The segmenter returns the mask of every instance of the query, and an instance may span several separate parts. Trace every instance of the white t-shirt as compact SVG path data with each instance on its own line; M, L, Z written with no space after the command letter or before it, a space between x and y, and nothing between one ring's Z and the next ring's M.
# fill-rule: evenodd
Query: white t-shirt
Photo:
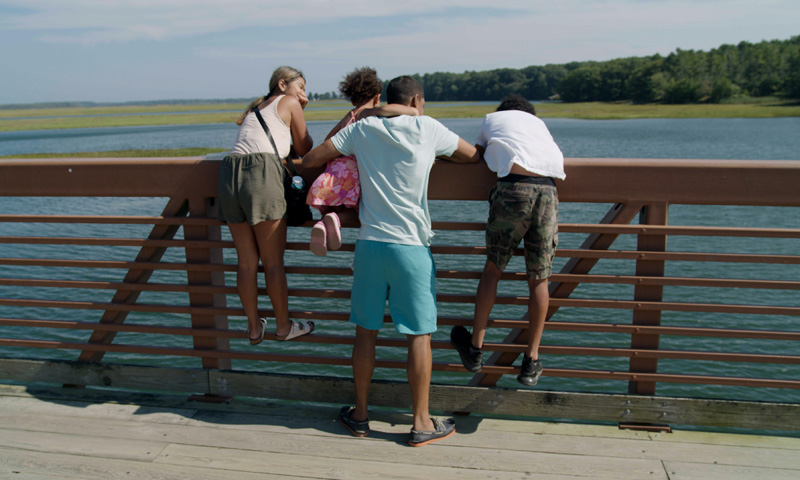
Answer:
M517 110L510 110L491 113L486 116L475 144L485 147L484 159L491 170L497 173L498 177L504 177L508 175L513 164L517 164L526 170L537 175L562 179L566 177L564 170L564 157L543 121L530 113Z
M255 114L251 110L244 119L238 131L237 139L231 152L236 154L267 153L275 153L275 150ZM277 113L277 107L284 95L279 97L260 111L278 149L278 157L283 158L289 155L291 143L291 133L289 128Z
M331 138L334 147L343 155L356 154L361 190L359 210L360 227L358 239L410 245L429 246L433 235L427 199L429 174L436 156L450 156L457 148L459 137L439 122L427 116L411 116L404 115L392 118L369 117L346 127Z

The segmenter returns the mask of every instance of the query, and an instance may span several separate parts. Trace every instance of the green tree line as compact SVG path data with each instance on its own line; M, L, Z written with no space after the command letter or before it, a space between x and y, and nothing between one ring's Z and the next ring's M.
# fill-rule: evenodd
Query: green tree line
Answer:
M741 42L737 45L723 45L708 52L678 49L665 57L657 54L652 56L623 58L600 62L590 61L527 67L520 69L507 68L478 72L468 71L460 74L440 72L414 76L423 84L428 101L481 100L495 101L510 93L518 93L531 100L559 99L567 102L612 101L630 101L636 103L660 103L675 104L708 102L716 103L733 98L775 96L789 98L800 98L800 35L787 40L763 41L759 43Z

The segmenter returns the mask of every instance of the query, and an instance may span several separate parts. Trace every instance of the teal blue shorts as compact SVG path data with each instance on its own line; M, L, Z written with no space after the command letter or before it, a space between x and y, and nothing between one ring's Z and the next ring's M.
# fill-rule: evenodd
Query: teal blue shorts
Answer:
M409 245L363 240L357 240L355 250L353 284L351 296L351 322L370 330L379 330L383 325L387 296L389 305L389 311L397 332L409 335L425 335L436 331L437 313L435 295L435 264L430 249L424 246Z

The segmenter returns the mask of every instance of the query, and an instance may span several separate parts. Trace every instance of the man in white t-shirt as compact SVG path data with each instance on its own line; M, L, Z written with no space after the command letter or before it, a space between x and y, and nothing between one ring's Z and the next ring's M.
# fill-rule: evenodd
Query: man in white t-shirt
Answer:
M519 384L535 386L542 371L538 352L549 303L548 279L552 271L552 263L558 240L557 231L558 197L554 179L565 179L563 155L544 123L535 114L534 107L520 95L512 94L502 100L496 112L487 115L477 139L477 147L485 149L484 159L491 170L497 173L498 181L490 193L490 211L486 229L487 258L477 291L472 334L463 326L455 326L451 331L451 342L459 352L464 368L473 373L481 371L483 340L490 313L495 302L498 283L517 246L524 239L525 262L530 294L528 303L529 337L518 377Z
M387 87L387 103L410 106L418 110L419 116L370 117L350 125L307 154L303 160L303 168L319 167L341 155L356 155L362 192L359 208L360 228L355 250L353 284L351 296L351 322L356 324L356 337L352 356L356 402L355 407L343 407L339 417L342 424L355 436L369 435L367 403L369 387L375 364L375 349L378 331L382 327L387 295L391 317L397 331L408 336L407 373L412 395L413 421L409 444L417 447L448 437L456 431L453 419L436 419L429 416L429 390L432 366L431 335L436 330L435 267L429 246L433 235L427 201L427 190L430 171L437 156L456 162L477 162L480 158L476 148L432 118L423 115L425 101L423 87L411 77L403 76L391 80Z

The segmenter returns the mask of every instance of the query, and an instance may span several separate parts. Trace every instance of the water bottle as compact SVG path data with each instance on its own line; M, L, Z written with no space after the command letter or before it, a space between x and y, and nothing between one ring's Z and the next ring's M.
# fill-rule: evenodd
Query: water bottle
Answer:
M304 179L300 176L293 176L292 179L291 187L296 190L302 190L304 186Z

